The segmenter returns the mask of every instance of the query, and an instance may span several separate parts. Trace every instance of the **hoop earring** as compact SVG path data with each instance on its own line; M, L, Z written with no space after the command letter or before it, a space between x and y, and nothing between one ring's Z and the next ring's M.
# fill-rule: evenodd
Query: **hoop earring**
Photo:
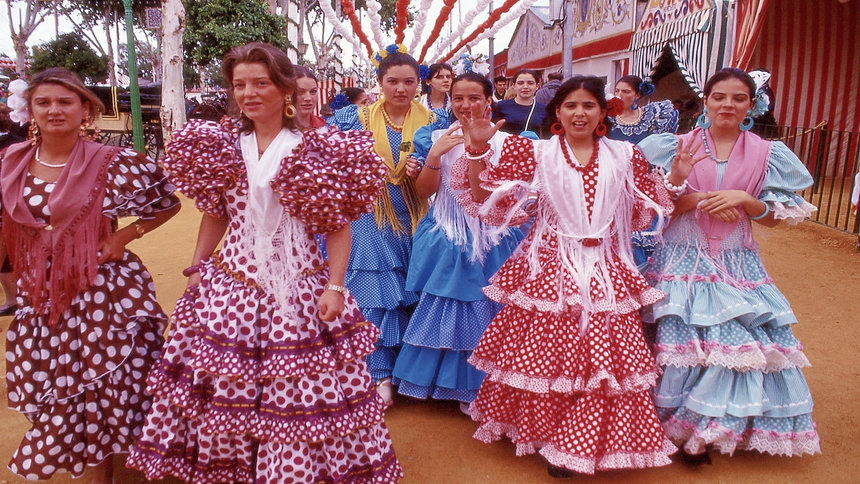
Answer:
M35 141L40 135L40 131L38 126L34 117L32 117L28 129L28 138Z
M711 125L711 121L707 114L708 114L706 107L702 113L697 119L696 125L703 129L708 129Z
M596 127L594 132L598 137L602 137L606 135L608 130L608 129L604 121L601 121Z
M283 111L285 117L291 119L295 117L297 113L296 109L293 105L291 96L287 95L284 99L284 103L285 103Z
M552 134L557 135L561 135L565 133L565 131L561 123L557 121L550 126L550 130Z
M636 98L630 106L630 109L633 110L637 110L640 106L637 99Z
M98 138L100 131L97 125L94 123L92 118L88 115L86 119L82 121L80 128L80 136L86 140L94 140ZM92 135L90 132L92 129Z
M742 121L739 125L739 129L742 131L748 131L752 128L754 124L754 120L752 117L752 111L748 109L747 115Z

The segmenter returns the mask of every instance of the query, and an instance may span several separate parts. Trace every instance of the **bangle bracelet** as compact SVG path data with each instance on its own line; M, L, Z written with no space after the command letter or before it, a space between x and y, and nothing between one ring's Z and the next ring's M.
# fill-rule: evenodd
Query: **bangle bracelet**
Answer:
M429 164L424 164L423 167L433 170L441 170L441 165L439 166L433 166Z
M344 286L339 285L331 283L326 283L324 289L340 293L345 299L349 294L349 290Z
M480 155L485 153L490 150L490 146L487 142L484 146L478 149L474 149L469 145L465 145L465 151L467 154L475 156Z
M135 228L136 234L136 239L140 239L146 232L139 219L132 224Z
M762 202L765 204L765 208L764 212L757 216L750 216L751 221L752 220L758 220L762 219L767 216L770 212L770 206L766 202Z
M182 274L182 275L186 277L190 277L192 274L200 272L201 268L201 264L195 264L183 269Z
M677 186L672 184L669 180L670 174L671 173L667 173L663 175L664 185L667 190L678 197L681 194L687 189L688 183L686 179L684 180L682 184Z

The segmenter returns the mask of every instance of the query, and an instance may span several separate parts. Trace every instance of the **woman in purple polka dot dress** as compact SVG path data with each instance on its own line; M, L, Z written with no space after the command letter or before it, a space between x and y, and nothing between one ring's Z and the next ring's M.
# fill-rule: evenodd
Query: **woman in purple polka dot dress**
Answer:
M0 157L0 179L2 187L2 229L15 273L19 276L18 310L7 334L6 355L9 407L24 414L32 424L8 465L11 470L28 479L45 480L62 471L79 478L89 466L97 467L91 474L94 483L111 483L113 453L127 453L139 433L151 400L143 393L146 372L160 352L166 317L156 300L152 278L136 255L125 249L126 244L163 224L179 210L179 201L159 167L135 151L97 144L81 136L103 105L73 73L54 67L35 76L23 95L32 117L32 141L11 145ZM136 222L118 230L117 217L138 216Z
M350 222L370 210L384 183L385 165L373 152L373 140L367 131L342 132L333 127L302 131L295 118L293 66L284 53L269 44L253 43L233 49L224 59L223 70L239 110L239 118L225 118L219 123L193 120L180 130L169 147L165 165L177 187L204 213L191 266L183 272L189 277L187 292L176 306L171 333L162 358L149 375L148 390L156 396L142 433L127 462L151 479L171 474L193 483L228 482L256 483L395 482L402 474L383 420L384 403L374 389L364 358L372 350L379 331L363 318L353 298L343 286L350 246ZM327 235L328 263L322 258L313 235ZM222 249L214 252L223 236Z

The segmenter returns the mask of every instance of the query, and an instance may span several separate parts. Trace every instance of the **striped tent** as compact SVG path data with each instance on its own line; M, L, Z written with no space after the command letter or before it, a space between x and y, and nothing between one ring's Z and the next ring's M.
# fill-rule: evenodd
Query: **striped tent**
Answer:
M668 48L676 61L682 75L692 90L702 97L702 88L708 77L728 63L731 50L726 48L733 27L729 2L724 0L691 0L686 8L679 7L671 2L669 7L661 6L659 2L652 2L644 13L632 38L630 48L632 52L632 73L644 78L651 77L664 50Z

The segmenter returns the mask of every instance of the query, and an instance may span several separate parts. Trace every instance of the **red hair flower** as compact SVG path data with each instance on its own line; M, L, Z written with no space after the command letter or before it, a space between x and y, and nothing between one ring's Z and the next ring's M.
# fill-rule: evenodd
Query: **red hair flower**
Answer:
M617 97L613 97L607 101L607 115L612 117L616 117L624 112L624 104L622 100Z

